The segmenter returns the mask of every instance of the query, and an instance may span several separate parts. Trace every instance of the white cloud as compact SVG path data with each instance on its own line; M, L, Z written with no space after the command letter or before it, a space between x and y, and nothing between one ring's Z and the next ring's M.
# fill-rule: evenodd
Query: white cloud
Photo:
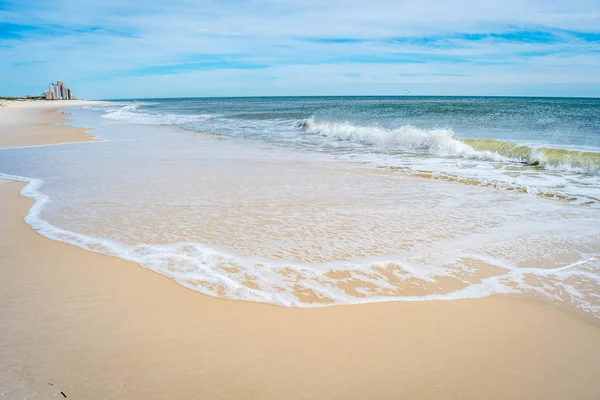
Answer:
M329 1L301 0L209 1L173 0L168 2L107 0L100 2L68 0L11 0L0 14L0 22L38 27L18 32L18 37L0 35L0 93L19 94L40 92L49 80L62 79L86 97L106 97L180 95L310 94L306 90L319 90L319 94L349 94L369 85L383 94L396 90L395 85L415 85L431 91L435 86L461 94L457 88L489 87L489 94L494 94L501 82L523 91L528 84L536 91L540 85L557 86L557 94L565 93L564 85L572 84L575 91L586 82L592 84L582 92L588 95L598 82L596 71L600 65L600 40L584 40L573 33L600 33L600 3L596 0L563 1L487 1L465 0L450 2L440 0L402 1ZM468 41L464 34L506 33L524 30L550 33L561 40L518 41L492 37ZM420 40L391 42L390 38L425 38L447 38L435 43ZM363 42L333 43L314 40L353 38ZM244 63L270 66L259 70L237 68ZM201 62L214 59L207 70L195 71ZM189 68L177 67L169 74L166 67L188 63ZM159 75L135 77L136 73L152 74L164 65Z

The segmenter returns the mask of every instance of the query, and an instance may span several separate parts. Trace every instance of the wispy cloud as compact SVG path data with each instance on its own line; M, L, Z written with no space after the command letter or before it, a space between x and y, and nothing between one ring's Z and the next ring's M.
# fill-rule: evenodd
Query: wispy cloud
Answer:
M362 1L270 0L229 1L149 0L87 2L74 0L0 0L0 94L15 95L41 92L50 80L65 80L81 97L109 97L316 94L402 94L408 87L413 94L504 94L577 95L600 96L600 3L596 0L565 1L517 0L498 1L464 0L449 2L441 0L423 0L416 2L389 0Z

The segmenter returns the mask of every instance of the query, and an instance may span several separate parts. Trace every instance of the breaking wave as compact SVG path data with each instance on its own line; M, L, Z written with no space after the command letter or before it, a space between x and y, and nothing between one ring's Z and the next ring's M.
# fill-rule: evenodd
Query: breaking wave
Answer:
M554 170L574 172L593 175L600 175L600 152L589 152L573 150L539 147L535 147L514 143L496 140L470 139L463 139L462 141L478 151L492 152L500 155L510 160Z
M484 139L465 139L457 138L451 129L435 129L427 130L408 125L392 129L375 126L359 126L347 123L328 123L307 119L299 123L299 127L303 128L308 133L345 141L357 142L366 145L383 147L388 149L447 157L457 157L470 159L505 162L516 162L553 170L579 173L593 175L600 175L600 152L589 152L573 150L541 147L537 147L505 141Z

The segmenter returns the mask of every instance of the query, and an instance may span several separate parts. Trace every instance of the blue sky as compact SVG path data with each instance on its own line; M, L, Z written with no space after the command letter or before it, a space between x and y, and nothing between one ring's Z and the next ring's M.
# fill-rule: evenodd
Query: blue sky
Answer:
M83 0L0 0L0 95L10 96L41 93L50 81L62 80L83 98L285 95L467 95L600 96L600 0L493 0L421 0L417 1L385 0L251 0L210 1L174 0L104 0L95 2Z

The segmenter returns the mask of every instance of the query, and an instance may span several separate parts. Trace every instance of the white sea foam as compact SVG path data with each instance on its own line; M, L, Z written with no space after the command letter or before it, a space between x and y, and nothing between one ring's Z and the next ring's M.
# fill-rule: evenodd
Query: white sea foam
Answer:
M158 125L179 125L203 121L209 119L216 117L210 114L169 114L171 113L155 114L147 113L138 111L140 106L152 104L150 103L131 103L115 109L111 108L103 116L105 119L116 120L127 123Z
M393 259L359 263L341 262L319 265L310 265L259 259L229 254L199 243L176 243L168 245L128 245L104 238L88 236L56 227L41 218L41 211L51 199L39 190L43 184L42 180L10 175L0 174L0 178L29 182L21 193L35 201L24 220L37 232L51 239L71 244L87 250L114 256L133 262L164 275L193 290L213 296L296 307L307 307L387 301L416 301L476 298L505 293L532 293L559 302L566 302L600 318L600 300L595 293L600 282L600 256L596 254L585 255L581 259L556 268L523 268L493 256L449 251L438 254L424 269L421 258L398 260ZM441 289L441 279L453 278L458 288ZM492 268L493 272L483 272L480 268ZM480 267L471 264L480 263Z
M494 140L470 139L463 139L457 138L451 129L421 129L410 125L406 125L391 129L375 126L361 126L348 123L337 123L319 122L309 118L299 124L309 133L325 137L354 142L394 150L445 157L456 157L473 160L500 162L515 162L539 166L554 171L596 175L600 174L600 151L584 151L573 149L550 148L541 146L533 147L523 144Z
M376 126L359 126L347 123L322 123L309 119L302 124L308 132L322 136L336 138L341 140L358 142L363 144L380 146L392 149L443 156L449 156L492 161L508 161L508 159L494 152L476 151L469 145L457 139L451 129L435 129L427 130L408 125L403 126L393 129L388 129Z

